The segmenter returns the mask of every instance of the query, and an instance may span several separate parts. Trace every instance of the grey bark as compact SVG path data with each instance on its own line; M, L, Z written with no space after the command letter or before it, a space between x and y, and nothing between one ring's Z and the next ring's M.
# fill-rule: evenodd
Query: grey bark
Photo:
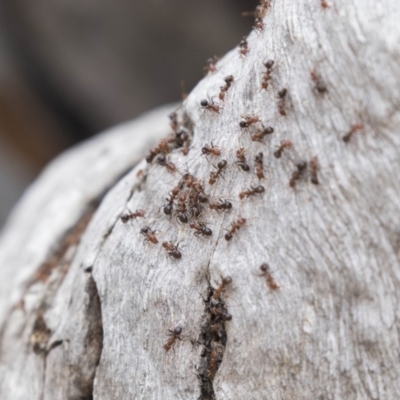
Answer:
M295 3L275 0L266 11L263 29L256 29L249 37L247 55L234 48L217 65L217 70L200 82L177 112L181 128L190 133L191 141L187 157L180 147L167 156L179 171L171 172L155 161L147 164L143 161L118 180L137 158L132 154L138 131L161 132L167 129L167 110L163 121L156 115L121 129L119 135L102 137L73 151L51 165L18 206L1 239L0 321L2 328L0 355L0 395L6 399L298 399L392 399L400 397L399 372L398 306L400 233L398 228L400 183L395 174L399 166L399 52L398 48L400 5L393 1L348 1ZM201 215L190 222L204 222L213 232L210 238L196 237L188 224L178 222L176 205L171 217L162 213L166 199L188 171L202 183L210 203L227 198L233 205L229 212L217 212L206 205ZM120 217L129 210L145 209L145 218L123 223ZM215 185L209 184L210 173L221 159L228 161ZM265 180L256 178L254 157L263 151ZM169 257L161 242L179 243L181 259ZM244 146L250 171L245 172L237 164L236 151ZM156 231L159 243L144 241L140 231L145 225ZM182 327L180 338L167 353L164 347L175 327ZM202 156L202 146L212 143L221 150L222 156ZM239 193L261 184L266 191L240 200ZM217 98L228 74L235 79L222 101ZM247 220L228 242L224 236L241 217ZM220 107L219 113L200 107L200 101L208 98ZM267 125L275 129L259 142L250 139ZM245 116L259 116L260 120L245 129L238 126ZM215 294L223 276L233 278L219 297ZM292 141L278 159L275 153L283 140ZM260 264L269 263L270 277L260 276ZM266 90L266 63L270 59L274 62ZM195 190L182 184L181 192L191 196ZM307 162L307 168L297 169L300 162ZM299 174L290 187L293 171ZM356 126L348 141L342 140ZM277 94L286 87L286 97Z

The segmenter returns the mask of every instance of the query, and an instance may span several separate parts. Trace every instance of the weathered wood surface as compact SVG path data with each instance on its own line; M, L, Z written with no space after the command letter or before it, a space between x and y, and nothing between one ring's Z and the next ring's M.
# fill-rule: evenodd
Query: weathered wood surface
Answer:
M188 130L192 137L187 157L177 148L168 157L180 172L171 173L158 163L138 165L109 190L92 216L85 209L93 198L83 192L100 193L116 179L114 174L105 186L101 175L117 161L105 152L100 158L96 142L85 145L98 155L87 161L85 151L78 149L69 154L69 160L52 166L47 173L60 177L58 186L43 176L23 201L3 235L1 243L1 370L0 393L2 398L25 399L109 399L305 399L389 399L400 398L398 312L400 233L397 221L400 215L399 146L400 58L398 49L400 6L396 1L331 1L323 8L320 1L298 3L275 0L265 14L264 29L253 32L248 39L248 54L232 50L194 90L179 111L180 128ZM187 171L202 181L210 202L228 198L233 209L225 213L205 208L199 219L213 230L211 238L196 237L187 224L177 222L176 205L172 217L162 213L166 198ZM72 184L62 177L76 174L78 162L91 172L75 189L66 209L61 208ZM254 156L263 151L265 179L259 182L254 172ZM210 172L222 158L228 163L215 185L208 184ZM177 260L167 256L162 241L178 242L182 258ZM145 218L124 223L118 218L128 210L145 209ZM224 276L233 278L218 302L209 298ZM169 338L168 331L181 326L182 336L168 353L163 348ZM239 200L239 192L261 183L266 192ZM157 231L158 243L144 242L140 231L145 225ZM203 156L201 148L212 142L221 149L221 157ZM243 145L250 171L238 169L236 152ZM277 290L260 275L260 264L268 262ZM275 129L260 142L250 140L262 124ZM226 75L235 76L223 102L217 100ZM261 88L266 69L263 62L275 60L267 90ZM218 113L200 107L200 101L209 97L222 107ZM262 120L244 129L238 125L244 115L258 115ZM224 234L241 217L247 222L227 241ZM308 163L293 188L288 183L302 160ZM116 139L109 141L126 156L131 142ZM273 155L282 140L292 141L279 158ZM364 125L345 142L342 138L356 125ZM152 129L159 129L160 120L147 120ZM313 176L313 157L318 157L317 177ZM193 190L182 184L181 193L193 194ZM277 93L287 87L284 104Z

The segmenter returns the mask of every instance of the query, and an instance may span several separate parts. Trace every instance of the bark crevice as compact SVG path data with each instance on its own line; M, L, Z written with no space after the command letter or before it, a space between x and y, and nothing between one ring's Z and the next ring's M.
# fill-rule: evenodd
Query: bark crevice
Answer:
M207 297L205 300L205 312L204 321L201 328L200 340L198 341L202 344L203 348L200 358L199 369L198 367L201 394L199 400L216 400L213 382L217 372L222 362L227 341L227 333L225 323L231 319L231 317L222 296L215 296L216 289L211 286L210 281L209 284Z

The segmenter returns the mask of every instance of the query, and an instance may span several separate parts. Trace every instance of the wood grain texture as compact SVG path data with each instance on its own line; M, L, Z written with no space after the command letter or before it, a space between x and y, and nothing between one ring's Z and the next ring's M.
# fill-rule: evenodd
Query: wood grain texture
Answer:
M217 69L198 84L178 112L181 125L192 137L187 157L178 149L167 156L180 172L171 173L160 163L140 164L109 190L86 227L74 254L62 253L62 260L71 256L69 269L47 304L52 305L42 320L35 307L18 314L3 334L1 356L3 372L0 387L6 398L25 382L43 392L42 398L81 398L88 393L95 399L386 399L399 398L398 304L400 232L398 227L400 183L395 174L399 166L399 52L398 48L400 5L393 1L331 1L325 9L319 1L303 3L274 0L266 12L263 29L252 32L248 38L248 52L244 57L236 47L217 64ZM204 222L213 232L210 238L197 237L187 224L179 223L175 209L170 217L162 213L167 198L188 171L202 182L211 203L223 198L232 202L232 211L218 212L206 206L197 221ZM40 343L57 344L46 357L53 373L44 372L38 355L28 351L27 336L17 335L18 327L36 320L41 339L32 345L40 350ZM23 223L18 227L17 221L11 221L2 241L22 239ZM124 223L118 218L127 210L145 209L145 218ZM254 172L254 157L263 151L265 179L260 182ZM182 259L172 259L161 244L164 240L179 244ZM13 362L4 346L24 346L28 355ZM222 158L228 162L214 186L208 183L210 173ZM163 347L170 337L168 331L181 326L181 337L167 353ZM250 169L247 173L237 166L236 151L243 145ZM232 279L218 301L210 296L228 274ZM275 130L258 143L250 139L263 126L272 126ZM241 200L238 194L261 183L266 191ZM220 157L202 155L202 146L213 143L223 152ZM222 103L217 100L227 74L235 78ZM158 243L146 242L140 231L146 225L156 232ZM58 237L54 235L52 240L36 244L39 261ZM228 242L225 234L240 217L247 220ZM266 69L263 63L274 59L267 90L261 88ZM53 222L43 222L35 237L50 237ZM30 268L12 259L14 267L33 273L41 263L33 260ZM221 107L218 113L200 107L201 100L208 99ZM63 269L54 269L41 293L51 294L50 284ZM293 186L288 185L299 163L308 162ZM38 183L36 193L29 194L32 201L49 188L49 182ZM247 128L241 128L239 122L250 115L261 119ZM270 281L259 275L261 263L269 263ZM279 158L274 155L282 140L292 141ZM78 150L71 154L70 166L83 160ZM354 126L363 124L346 142L342 139ZM22 258L28 256L31 237L19 253ZM190 196L193 190L182 184L180 191ZM113 163L105 155L100 165ZM284 88L288 89L284 99L278 93ZM87 145L95 151L96 143ZM50 171L57 173L57 164Z

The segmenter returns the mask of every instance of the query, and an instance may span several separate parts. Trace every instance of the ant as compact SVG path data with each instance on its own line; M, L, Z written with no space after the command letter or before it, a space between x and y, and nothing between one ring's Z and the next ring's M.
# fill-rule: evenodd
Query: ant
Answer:
M310 76L311 74L311 79L314 83L315 84L315 88L319 93L323 93L327 91L327 88L324 81L318 72L315 69L311 71Z
M163 206L163 212L167 215L171 215L171 214L173 210L173 203L174 199L170 194L170 197L168 198L166 198L167 204Z
M225 85L220 87L219 99L224 102L225 96L231 85L234 79L235 78L231 75L227 76L224 80L225 81Z
M272 68L274 64L274 60L269 60L264 64L267 70L264 75L263 77L262 84L262 89L268 90L269 81L271 80Z
M169 198L166 198L167 203L163 208L163 210L166 215L170 215L172 213L173 207L173 203L175 199L178 195L182 187L178 186L174 188L173 188L171 192L169 194Z
M197 236L201 235L204 236L211 236L212 234L212 230L209 228L203 223L190 223L190 228L194 229L195 230L194 234Z
M218 300L221 294L221 293L225 291L227 285L228 285L232 282L232 278L230 276L226 276L226 277L222 279L222 283L219 286L214 292L212 296L213 299Z
M292 176L289 182L290 187L294 188L296 184L296 181L300 179L300 178L304 172L307 166L307 162L305 161L301 161L303 162L300 162L296 165L297 169L292 174Z
M271 290L275 290L279 288L279 285L276 283L271 274L270 271L269 265L267 263L263 263L260 267L260 269L262 272L262 274L258 276L265 276L266 280L268 285Z
M342 138L344 142L348 143L353 134L360 130L361 130L365 127L364 126L363 124L355 124L357 125L353 125L350 130L347 134L342 137L344 138Z
M168 160L164 154L159 154L156 160L159 165L166 167L167 171L171 173L173 173L177 171L175 164L174 164Z
M219 306L214 306L210 308L210 313L219 317L224 321L227 321L232 320L232 316L226 309L226 308Z
M321 0L321 7L325 9L329 8L330 7L327 1L325 0Z
M232 228L225 234L225 239L228 241L232 239L234 233L240 229L246 222L246 220L245 218L241 218L235 222L232 222L231 224Z
M259 116L242 116L243 120L239 123L240 128L247 128L251 125L256 123L260 121L260 120Z
M254 195L263 193L265 190L265 188L263 186L259 185L254 187L253 186L249 189L242 191L239 195L239 196L241 200L246 197L249 197Z
M189 135L186 131L182 130L181 130L177 132L176 132L174 141L175 141L178 147L182 147L182 152L185 156L187 155L189 151L189 147L190 141Z
M228 201L224 201L220 199L218 203L210 203L210 209L218 210L222 210L226 211L232 209L232 203Z
M245 154L244 156L245 150L244 146L243 148L242 146L236 153L236 157L237 157L239 161L236 161L236 164L244 171L248 172L250 169L249 165L247 164Z
M285 88L278 92L278 96L279 100L278 103L278 107L279 113L283 116L287 115L285 108L286 108L286 101L287 89Z
M274 132L274 128L272 127L266 127L265 129L258 131L251 136L253 142L254 141L261 141L264 137L273 133Z
M217 171L212 172L210 173L209 184L212 185L215 183L221 174L223 170L226 166L227 165L227 161L225 160L221 160L217 165Z
M176 259L180 259L182 257L181 253L178 249L179 243L175 245L171 242L166 242L166 241L162 243L162 245L167 251L168 255Z
M221 154L221 153L220 149L216 146L213 145L213 142L211 142L211 146L210 147L207 143L202 149L203 156L204 155L209 155L211 154L215 156L220 156Z
M205 99L200 102L201 107L207 110L214 111L212 112L220 113L221 107L217 104L212 101L210 102L207 100Z
M169 351L173 346L176 340L177 339L182 340L180 337L181 331L182 333L182 328L179 326L175 327L172 332L170 329L169 331L171 336L167 343L163 346L166 351Z
M216 64L219 60L219 57L215 56L213 57L212 57L207 60L207 64L205 68L204 66L204 70L205 74L215 72L217 68L216 69Z
M158 240L156 236L156 231L154 231L148 226L144 226L146 227L141 228L140 233L145 237L144 241L148 241L154 243L152 244L157 244L158 242Z
M179 197L178 198L178 220L183 223L188 223L189 217L188 219L188 214L185 202L187 197L186 193L181 193Z
M189 140L189 136L187 132L184 130L179 130L179 131L175 133L175 137L174 140L179 147L181 147L183 146L185 142Z
M259 180L264 179L265 177L263 171L263 153L261 152L255 156L255 158L256 174Z
M291 148L293 145L291 141L285 140L283 141L281 141L281 143L277 150L274 152L274 156L277 158L281 158L281 156L283 152L283 150L287 148Z
M145 211L141 209L139 209L134 212L131 212L127 214L125 214L120 217L121 221L125 224L126 223L130 220L135 219L139 217L145 218Z
M205 194L200 192L201 193L197 193L197 199L200 203L204 203L208 202L208 198Z
M316 156L312 158L310 162L311 178L311 182L316 185L320 183L319 182L317 174L319 167L318 159Z
M247 38L245 37L243 37L243 38L239 44L239 51L242 56L246 56L249 51L248 46Z
M146 157L146 161L150 164L154 159L157 155L164 156L160 153L168 154L171 150L169 145L175 141L175 139L173 138L164 138L166 139L162 139L159 143L154 149L150 150L150 154Z
M209 361L209 365L207 373L210 378L212 379L215 375L217 370L217 366L222 360L220 356L220 352L217 347L218 346L218 342L213 345L215 346L212 350L210 354Z

